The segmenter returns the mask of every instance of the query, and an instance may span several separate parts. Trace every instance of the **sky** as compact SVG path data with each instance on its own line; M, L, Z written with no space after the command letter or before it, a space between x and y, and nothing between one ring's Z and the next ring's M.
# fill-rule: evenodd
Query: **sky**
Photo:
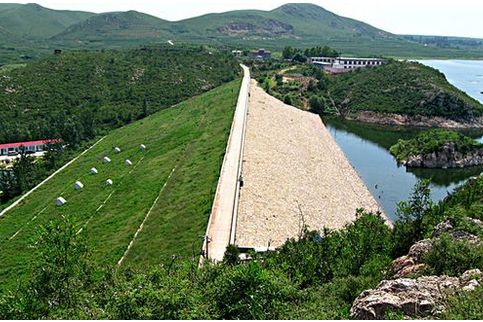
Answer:
M341 0L313 0L311 2L337 14L363 21L381 29L398 34L440 35L483 38L483 1L478 0ZM282 5L287 2L274 0L254 0L236 1L188 2L180 0L170 2L146 0L81 0L73 1L51 0L33 0L45 7L56 9L83 10L98 13L102 12L135 10L156 16L167 20L174 21L209 13L245 9L253 9L270 10ZM0 0L0 2L15 2L15 0L5 1Z

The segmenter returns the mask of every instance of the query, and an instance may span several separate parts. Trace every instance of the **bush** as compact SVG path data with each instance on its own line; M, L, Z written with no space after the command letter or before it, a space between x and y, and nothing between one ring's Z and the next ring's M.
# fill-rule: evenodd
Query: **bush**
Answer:
M409 201L404 201L398 204L396 213L398 217L394 225L393 232L393 257L397 257L406 254L411 246L416 242L422 239L428 228L423 225L425 216L432 210L433 205L430 194L430 180L420 180L415 186L411 195Z
M443 235L435 241L431 250L422 257L424 263L426 264L425 271L428 275L438 275L458 276L471 269L483 269L483 245L474 245L467 241L452 240L451 236Z

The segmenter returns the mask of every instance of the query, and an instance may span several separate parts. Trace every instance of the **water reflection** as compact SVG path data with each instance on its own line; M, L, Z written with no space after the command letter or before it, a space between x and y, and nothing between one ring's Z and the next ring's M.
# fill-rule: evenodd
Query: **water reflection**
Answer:
M399 164L389 152L389 148L399 140L412 138L424 129L418 128L395 127L374 125L348 121L337 118L329 118L325 117L324 121L329 131L388 216L395 220L396 206L398 202L408 199L413 188L419 179L431 179L432 198L435 202L442 199L456 187L472 176L478 175L483 172L483 166L465 168L461 169L409 169ZM464 131L473 137L481 137L483 131Z

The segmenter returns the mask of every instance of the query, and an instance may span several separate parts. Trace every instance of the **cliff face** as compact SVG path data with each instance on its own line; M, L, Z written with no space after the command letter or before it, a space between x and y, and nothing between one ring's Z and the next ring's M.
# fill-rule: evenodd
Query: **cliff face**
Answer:
M483 165L483 148L468 154L464 154L456 150L454 142L451 142L444 145L442 151L436 151L430 154L422 155L410 155L401 163L409 167L438 168L459 168L479 165Z

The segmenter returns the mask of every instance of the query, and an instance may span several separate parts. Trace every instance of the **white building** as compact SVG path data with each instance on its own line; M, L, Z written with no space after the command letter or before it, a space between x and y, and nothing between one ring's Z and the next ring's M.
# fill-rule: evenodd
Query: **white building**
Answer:
M308 61L314 65L319 66L325 70L331 73L341 73L350 71L357 68L361 68L379 66L384 64L387 62L383 59L377 58L356 58L336 57L338 58L330 57L311 57Z

